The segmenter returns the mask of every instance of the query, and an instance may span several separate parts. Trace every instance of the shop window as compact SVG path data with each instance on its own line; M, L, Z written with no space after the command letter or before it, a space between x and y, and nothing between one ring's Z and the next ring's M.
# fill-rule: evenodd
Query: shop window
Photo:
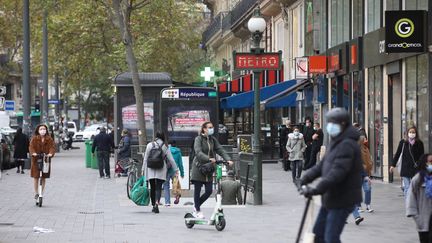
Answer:
M363 92L364 88L362 76L358 72L354 72L352 78L352 83L353 103L353 122L359 123L363 128L365 124L364 121L364 101Z
M368 104L368 128L369 132L368 136L370 148L371 155L373 159L374 163L373 168L373 175L380 177L382 176L382 158L383 140L382 111L382 68L379 66L372 68L368 69L368 97L369 95Z
M379 29L381 25L381 0L366 0L366 23L367 31L365 32L370 32Z

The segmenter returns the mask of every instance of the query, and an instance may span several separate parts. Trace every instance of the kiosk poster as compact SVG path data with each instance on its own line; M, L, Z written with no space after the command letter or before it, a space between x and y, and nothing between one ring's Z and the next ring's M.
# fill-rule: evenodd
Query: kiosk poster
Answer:
M175 113L168 117L168 131L191 131L195 132L200 131L200 129L203 123L210 120L210 115L209 111L205 110L190 110L186 111L182 111Z
M137 123L137 113L136 104L134 104L122 108L122 121L123 127L127 129L136 130L138 126ZM153 132L154 128L153 119L154 121L154 112L153 103L149 102L150 103L144 103L144 112L145 116L146 130L149 131Z

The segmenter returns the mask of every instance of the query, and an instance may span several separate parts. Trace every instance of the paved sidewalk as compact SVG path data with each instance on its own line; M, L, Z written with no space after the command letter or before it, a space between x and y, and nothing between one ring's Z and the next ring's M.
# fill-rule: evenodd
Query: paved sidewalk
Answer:
M192 230L185 227L183 217L185 213L191 210L192 206L161 207L158 215L151 213L151 207L138 207L126 198L125 178L99 179L97 170L84 168L84 149L81 144L81 149L61 152L53 159L52 176L47 182L43 208L36 208L33 197L32 181L27 170L25 175L16 174L14 170L4 172L0 184L0 242L157 242L267 242L265 243L294 242L305 202L304 198L298 195L290 179L290 174L281 170L281 166L277 164L265 164L263 173L264 181L264 206L235 206L225 208L227 226L223 232L219 232L212 226L195 226ZM418 242L413 220L405 218L402 194L397 185L375 182L373 186L373 205L376 212L372 214L364 213L365 219L360 226L356 226L351 216L342 236L342 242L395 243ZM205 215L210 215L214 204L214 198L210 198L204 208ZM33 226L52 229L54 233L33 233ZM190 198L182 198L181 203L193 200Z

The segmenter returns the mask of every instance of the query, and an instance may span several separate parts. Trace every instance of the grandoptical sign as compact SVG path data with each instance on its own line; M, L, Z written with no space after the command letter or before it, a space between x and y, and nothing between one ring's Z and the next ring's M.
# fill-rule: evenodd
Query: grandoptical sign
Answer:
M386 25L385 30L385 51L388 53L413 52L424 52L426 45L427 27L426 29L427 17L427 12L422 10L408 11L385 11L385 21Z
M233 52L234 62L234 69L237 70L279 70L281 67L281 52L271 53L262 53L258 54L252 53L241 53Z

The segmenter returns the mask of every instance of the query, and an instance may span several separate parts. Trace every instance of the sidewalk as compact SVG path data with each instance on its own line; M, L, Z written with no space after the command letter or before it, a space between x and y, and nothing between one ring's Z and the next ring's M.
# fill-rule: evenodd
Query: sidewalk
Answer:
M195 226L192 230L185 227L183 217L186 212L191 211L192 206L161 207L158 215L151 213L151 207L138 207L126 198L126 178L99 179L97 170L85 168L84 157L84 148L81 144L81 150L63 151L53 159L52 178L48 179L43 208L35 207L33 196L32 182L27 170L25 175L16 174L14 169L4 173L0 183L0 242L157 242L248 242L276 242L294 242L305 203L304 197L299 196L290 179L290 173L284 172L279 164L263 164L263 178L264 206L242 206L226 207L224 211L226 215L227 225L223 232L219 232L212 226ZM342 241L355 243L367 241L369 243L418 242L414 222L404 216L404 205L401 191L397 185L375 182L373 186L372 204L376 212L372 214L363 214L366 220L357 227L351 215L342 236ZM210 216L215 198L210 198L203 208L205 216ZM54 233L33 233L33 226L52 229ZM192 198L181 198L181 205Z

